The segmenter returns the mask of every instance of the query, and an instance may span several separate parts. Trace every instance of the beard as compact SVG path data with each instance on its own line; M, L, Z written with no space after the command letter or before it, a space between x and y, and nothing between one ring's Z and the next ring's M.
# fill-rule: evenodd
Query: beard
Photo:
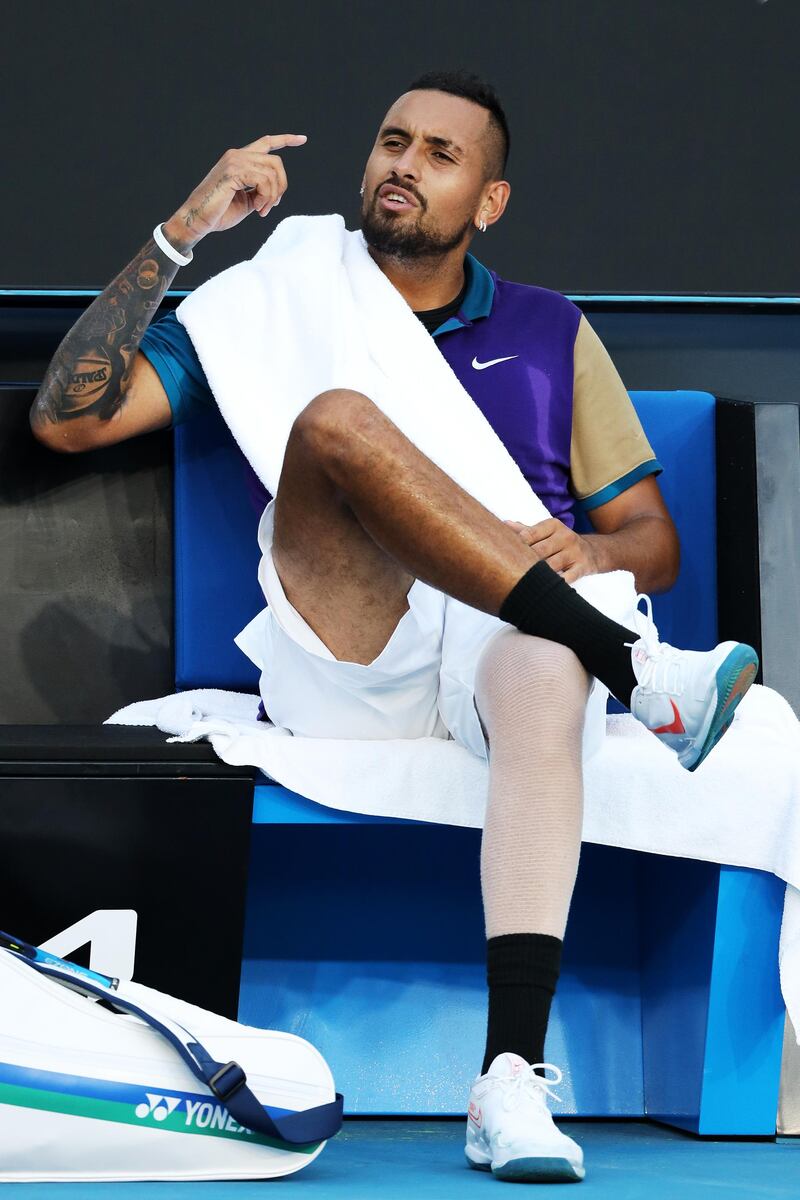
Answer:
M422 229L421 222L424 218L423 210L419 209L413 220L406 220L404 215L395 215L379 208L377 196L360 214L360 227L367 245L378 254L399 259L417 259L441 257L459 246L472 224L471 217L450 234L433 225Z

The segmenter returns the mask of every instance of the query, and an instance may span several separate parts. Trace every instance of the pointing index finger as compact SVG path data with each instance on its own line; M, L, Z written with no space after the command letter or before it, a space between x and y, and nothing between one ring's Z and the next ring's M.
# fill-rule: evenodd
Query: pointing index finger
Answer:
M269 152L269 151L286 147L303 145L307 140L307 135L303 134L281 134L279 135L266 135L250 144L245 148Z

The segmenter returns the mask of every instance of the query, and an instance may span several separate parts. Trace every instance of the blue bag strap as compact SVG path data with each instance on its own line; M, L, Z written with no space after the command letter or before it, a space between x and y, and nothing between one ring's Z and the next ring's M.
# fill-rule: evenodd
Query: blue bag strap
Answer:
M180 1056L198 1080L207 1086L239 1124L250 1130L293 1145L305 1145L327 1140L340 1130L343 1122L343 1095L337 1092L333 1101L304 1110L272 1117L247 1085L247 1077L242 1067L234 1061L222 1064L215 1060L193 1035L170 1017L121 996L114 988L97 981L102 978L64 960L48 955L46 961L30 957L28 944L13 938L18 950L6 944L6 948L18 958L40 973L84 994L102 999L119 1011L134 1015L161 1034Z

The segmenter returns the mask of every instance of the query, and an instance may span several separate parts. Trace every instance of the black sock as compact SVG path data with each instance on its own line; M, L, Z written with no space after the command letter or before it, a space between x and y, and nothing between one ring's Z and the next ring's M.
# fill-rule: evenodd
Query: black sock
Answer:
M520 1055L529 1063L543 1062L544 1044L551 1004L560 972L563 941L551 935L534 933L514 933L489 938L487 944L488 1017L486 1047L481 1073L485 1074L496 1055L509 1051Z
M623 643L636 641L639 635L608 618L585 600L544 561L539 561L523 575L505 599L499 613L500 618L526 633L555 641L573 650L590 674L600 679L623 705L630 707L631 694L637 683L631 663L631 649Z

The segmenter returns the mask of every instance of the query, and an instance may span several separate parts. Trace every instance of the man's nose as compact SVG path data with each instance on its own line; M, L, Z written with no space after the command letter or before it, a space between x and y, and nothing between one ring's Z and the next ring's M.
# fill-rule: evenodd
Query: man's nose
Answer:
M406 147L405 151L395 161L395 170L397 174L402 176L407 179L412 179L417 182L420 176L419 167L419 151L412 145Z

